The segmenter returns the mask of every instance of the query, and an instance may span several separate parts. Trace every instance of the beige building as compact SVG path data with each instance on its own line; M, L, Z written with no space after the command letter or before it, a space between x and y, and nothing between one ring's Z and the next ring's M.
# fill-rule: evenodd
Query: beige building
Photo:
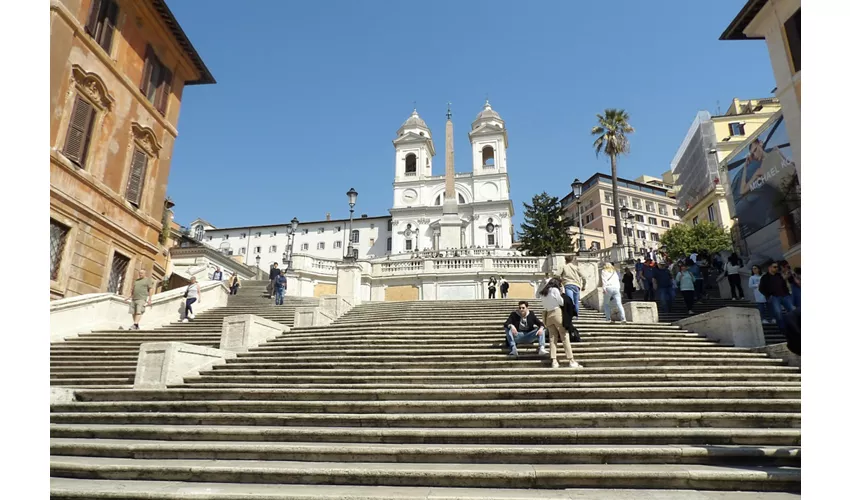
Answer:
M582 223L585 234L586 248L590 250L595 242L603 249L612 247L616 242L614 211L626 206L634 217L631 223L624 221L624 243L634 249L638 255L660 246L660 236L680 220L674 199L670 198L670 185L663 182L657 185L618 178L620 201L614 204L611 175L597 173L584 182L580 199ZM566 217L579 220L578 207L574 195L570 193L560 201ZM573 238L578 249L578 236ZM571 231L577 235L578 227Z
M801 151L800 135L801 127L801 0L749 0L721 36L720 40L765 40L774 73L776 84L775 94L781 103L798 178L800 181Z
M144 269L156 280L164 278L167 265L164 252L170 240L162 231L171 224L166 192L179 113L185 87L216 82L163 0L52 0L50 6L50 299L102 292L127 293L136 269Z

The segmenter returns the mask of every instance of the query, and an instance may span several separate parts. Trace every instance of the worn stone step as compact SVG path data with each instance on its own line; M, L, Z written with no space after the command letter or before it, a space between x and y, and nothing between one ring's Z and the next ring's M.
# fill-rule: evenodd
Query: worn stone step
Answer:
M496 428L432 428L338 427L271 427L236 425L231 426L157 425L54 424L50 425L50 437L81 438L136 439L175 441L206 440L210 441L321 442L456 444L662 444L723 445L762 445L801 446L801 432L799 428L707 428L703 427L639 428L559 428L543 427L525 428L509 432Z
M750 446L746 447L718 445L692 446L646 445L538 445L532 448L522 445L413 444L400 445L390 444L311 443L307 442L276 443L203 441L187 442L166 442L153 440L50 438L50 451L52 456L99 457L142 459L182 459L292 461L349 463L354 462L379 463L460 463L491 464L700 464L800 466L800 448L792 446Z
M330 383L311 383L294 380L281 380L277 377L269 379L246 378L216 377L186 377L182 383L175 386L188 388L217 387L296 387L302 389L308 389L359 388L367 386L374 389L434 389L444 387L449 384L442 382L426 382L414 383L408 382L396 383L392 382L382 383L364 383L342 381ZM612 382L608 383L588 382L572 382L571 386L580 388L603 387L613 388L642 387L679 387L688 388L709 385L713 387L738 387L742 384L738 381L715 381L708 384L704 381L685 382L678 381L674 382L645 382L641 384L630 382ZM542 389L551 387L552 383L492 382L485 385L489 388L500 389L512 388L519 391L531 389ZM800 381L791 382L759 381L759 385L774 387L799 387ZM480 389L485 383L470 384L462 383L452 383L451 387L461 389Z
M128 377L132 379L135 375L135 366L131 369L121 369L119 370L113 369L78 371L69 371L55 370L51 369L50 375L52 380L59 380L65 378L73 378L80 379L104 377L105 376L118 378L119 377Z
M547 464L527 465L505 464L412 464L305 462L235 460L169 460L50 456L52 477L130 479L155 477L159 480L180 481L215 481L225 477L234 482L280 484L339 484L397 486L547 488L587 487L602 484L611 487L691 488L716 490L799 491L801 479L799 467L726 467L691 464L687 465L655 464L651 465L583 464Z
M404 487L366 486L248 484L224 483L121 480L117 481L88 479L51 478L50 486L51 500L103 499L108 500L185 500L189 498L196 500L551 500L760 500L799 500L799 494L774 492L710 491L701 490L605 489L572 488L564 490L542 490L522 489Z
M708 398L684 398L673 395L669 398L659 399L630 399L538 400L531 399L484 401L469 400L429 401L217 401L135 401L79 402L51 405L51 411L62 413L131 412L261 413L377 413L386 414L419 413L452 413L475 412L488 413L573 412L605 412L692 411L800 412L800 399L775 399L741 398L712 399Z
M113 376L98 374L102 376L95 378L55 378L51 375L50 385L54 386L58 385L65 386L101 386L122 385L133 384L134 380L134 376L122 377L111 377Z

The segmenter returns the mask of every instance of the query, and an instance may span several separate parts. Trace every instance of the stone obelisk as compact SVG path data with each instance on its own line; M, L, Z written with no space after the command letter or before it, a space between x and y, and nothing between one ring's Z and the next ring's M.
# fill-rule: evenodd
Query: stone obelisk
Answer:
M451 120L450 102L447 113L446 134L446 155L445 174L446 182L442 216L440 220L440 234L439 243L440 249L454 249L461 248L461 228L462 222L458 214L458 205L455 186L454 153L453 138L453 124Z

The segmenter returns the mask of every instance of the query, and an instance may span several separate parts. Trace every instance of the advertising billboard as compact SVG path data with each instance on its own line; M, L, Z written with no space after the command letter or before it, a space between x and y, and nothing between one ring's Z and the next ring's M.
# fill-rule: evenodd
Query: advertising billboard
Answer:
M783 115L773 121L737 155L727 163L728 177L731 181L730 189L735 212L742 237L750 235L800 207L800 189L793 157Z

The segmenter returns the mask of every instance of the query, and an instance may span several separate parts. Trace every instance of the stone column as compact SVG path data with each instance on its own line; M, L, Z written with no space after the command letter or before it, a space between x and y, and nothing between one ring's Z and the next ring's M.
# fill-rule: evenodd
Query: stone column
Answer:
M362 273L360 265L356 262L342 262L337 265L337 295L352 297L356 303L360 303L361 299L360 293Z

